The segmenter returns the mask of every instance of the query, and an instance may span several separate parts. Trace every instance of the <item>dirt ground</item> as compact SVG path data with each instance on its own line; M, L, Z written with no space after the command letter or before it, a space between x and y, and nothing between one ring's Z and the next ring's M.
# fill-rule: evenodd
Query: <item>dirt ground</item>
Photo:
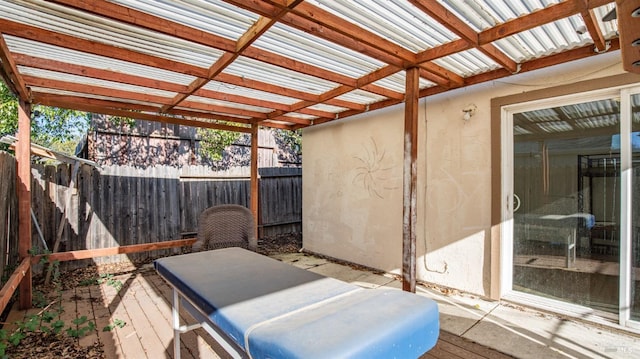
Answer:
M8 343L5 354L7 358L28 358L51 359L63 358L82 359L101 359L105 358L102 342L96 342L89 346L80 346L78 340L63 332L58 334L48 333L37 330L35 331L25 331L24 336L17 346ZM115 275L135 271L137 267L146 263L133 264L129 263L111 264L82 268L60 273L58 281L54 284L44 285L44 279L41 275L33 278L34 293L44 293L39 299L44 305L51 305L57 298L56 292L73 288L83 285L92 284L102 275L111 274ZM280 253L291 253L299 251L302 245L302 239L301 234L283 234L259 239L257 252L267 255L272 255ZM0 343L5 342L0 337ZM5 333L9 336L14 333Z

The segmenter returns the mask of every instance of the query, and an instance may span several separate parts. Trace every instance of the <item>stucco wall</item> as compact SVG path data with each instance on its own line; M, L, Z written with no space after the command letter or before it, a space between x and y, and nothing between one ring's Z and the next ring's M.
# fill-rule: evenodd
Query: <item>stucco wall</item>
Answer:
M417 265L417 279L489 296L492 278L497 281L495 271L491 271L491 195L491 178L491 151L492 147L490 101L494 98L622 73L619 51L594 58L514 76L505 79L452 91L420 100L419 123ZM306 129L303 133L303 245L306 250L399 274L402 262L402 217L403 105L393 107ZM468 123L462 120L462 108L473 103L478 107L475 115Z

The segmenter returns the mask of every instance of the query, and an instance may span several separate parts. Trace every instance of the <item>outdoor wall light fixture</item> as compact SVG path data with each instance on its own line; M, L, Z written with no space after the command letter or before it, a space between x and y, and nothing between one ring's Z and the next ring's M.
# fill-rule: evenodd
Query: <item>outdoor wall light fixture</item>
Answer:
M477 106L474 104L470 104L468 105L462 109L463 115L463 119L464 121L468 121L470 120L472 116L474 116L477 110Z

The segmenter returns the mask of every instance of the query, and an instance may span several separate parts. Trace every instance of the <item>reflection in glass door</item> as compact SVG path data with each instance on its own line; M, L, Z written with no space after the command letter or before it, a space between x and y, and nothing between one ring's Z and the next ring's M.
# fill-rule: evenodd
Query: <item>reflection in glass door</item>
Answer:
M515 290L619 314L620 242L621 147L620 142L620 102L613 98L518 113L513 115L513 190L514 194L513 231L513 272L512 285Z

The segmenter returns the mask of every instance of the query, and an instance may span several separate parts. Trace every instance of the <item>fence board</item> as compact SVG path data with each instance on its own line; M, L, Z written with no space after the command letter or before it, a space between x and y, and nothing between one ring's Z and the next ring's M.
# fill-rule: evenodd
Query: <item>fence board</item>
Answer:
M0 151L0 169L4 175L0 177L0 196L5 200L0 203L0 278L8 277L12 273L13 269L18 263L18 255L17 251L18 239L17 205L16 184L16 163L15 158L6 152Z
M189 170L158 166L144 168L128 167L109 167L99 170L83 164L76 179L77 189L65 214L62 251L70 251L149 243L192 237L197 230L197 218L200 212L213 205L230 203L249 206L250 182L244 175L245 169L235 170L231 176L209 173L204 167ZM260 189L261 201L261 235L267 235L301 231L302 191L301 169L261 169ZM71 166L62 164L56 166L33 164L32 201L35 216L51 250L65 207L65 200L71 180ZM7 199L0 207L0 248L3 254L0 260L0 270L17 262L17 200L15 192L15 159L7 153L0 152L0 170L7 175L0 177L0 194ZM162 249L153 252L124 254L94 259L95 263L106 263L124 260L140 261L168 254L178 249ZM90 261L83 260L63 263L72 267L86 266ZM32 240L34 246L42 248L42 244L35 229Z

